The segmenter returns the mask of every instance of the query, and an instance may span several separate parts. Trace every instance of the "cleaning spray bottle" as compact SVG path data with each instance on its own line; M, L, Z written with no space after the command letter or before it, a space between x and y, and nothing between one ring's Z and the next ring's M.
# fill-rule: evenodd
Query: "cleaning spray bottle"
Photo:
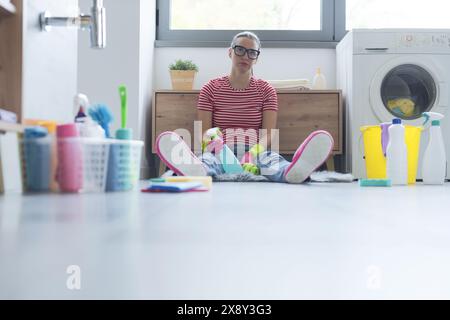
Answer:
M447 165L446 153L440 124L440 120L444 118L443 114L432 112L426 112L422 114L425 119L423 126L425 127L427 123L431 122L429 142L426 148L423 159L422 168L422 175L424 184L435 185L442 185L445 183L446 173L446 163Z
M105 133L104 129L91 118L86 114L89 105L89 101L87 96L80 93L75 96L74 101L74 108L79 111L76 116L74 121L79 132L81 137L94 138L105 138Z
M391 180L392 185L407 185L408 177L407 147L405 141L405 128L402 124L401 119L393 119L392 125L389 128L389 142L386 151L386 158L387 178Z
M86 112L87 108L89 105L89 101L87 96L83 94L80 93L75 96L74 101L74 106L75 110L78 110L77 114L74 121L76 123L84 123L87 118Z
M225 173L230 174L238 174L243 172L242 166L230 148L222 142L223 145L220 151L215 155L221 163ZM212 142L218 139L222 139L221 135L222 135L219 128L212 128L206 131L206 135L208 139Z

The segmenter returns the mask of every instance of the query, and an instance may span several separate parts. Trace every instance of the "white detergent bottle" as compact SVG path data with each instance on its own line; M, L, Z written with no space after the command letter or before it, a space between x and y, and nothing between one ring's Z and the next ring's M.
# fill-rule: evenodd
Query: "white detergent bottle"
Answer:
M312 89L317 90L326 90L327 86L327 82L325 76L321 73L321 69L319 68L318 67L315 75L313 79L312 88Z
M392 124L389 128L389 142L387 146L386 152L387 168L387 178L391 180L392 185L407 185L408 171L407 151L407 147L405 141L405 128L402 124L401 119L394 119Z
M243 169L239 161L236 157L231 149L224 143L222 149L216 156L221 163L224 171L228 174L238 174L243 172ZM206 135L210 140L221 139L222 135L219 128L212 128L207 130Z
M433 185L443 185L445 182L447 161L445 148L440 124L440 120L444 117L442 114L429 112L423 114L426 119L424 126L431 118L431 126L430 130L429 141L424 154L422 166L422 175L424 184Z
M104 139L105 137L105 132L103 128L96 122L89 117L86 117L86 118L83 123L78 123L76 124L79 130L80 136L86 138L95 138Z

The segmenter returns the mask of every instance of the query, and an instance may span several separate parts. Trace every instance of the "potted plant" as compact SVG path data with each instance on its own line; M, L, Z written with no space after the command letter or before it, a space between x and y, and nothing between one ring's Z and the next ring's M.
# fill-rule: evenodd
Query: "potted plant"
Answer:
M199 69L197 65L190 60L183 60L179 59L169 66L171 76L172 88L175 90L192 90L195 76Z

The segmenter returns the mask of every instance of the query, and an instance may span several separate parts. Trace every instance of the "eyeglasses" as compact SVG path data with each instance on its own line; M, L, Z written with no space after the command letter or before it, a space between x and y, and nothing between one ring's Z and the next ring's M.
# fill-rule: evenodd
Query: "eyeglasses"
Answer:
M243 56L247 53L248 58L253 60L257 59L261 51L253 49L248 49L242 46L236 45L232 47L232 48L237 56Z

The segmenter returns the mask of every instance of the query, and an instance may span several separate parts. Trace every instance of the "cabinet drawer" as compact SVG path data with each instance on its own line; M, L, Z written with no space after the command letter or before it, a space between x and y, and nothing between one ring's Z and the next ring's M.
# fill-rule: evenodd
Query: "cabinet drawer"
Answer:
M340 116L341 112L339 93L310 93L306 94L296 93L278 93L279 110L278 115L278 127L280 131L280 149L282 153L289 154L294 153L298 147L311 132L318 130L328 130L335 140L334 153L339 153L341 150L340 139L341 141L340 126Z
M152 151L155 152L154 147L154 141L159 134L166 131L173 131L179 129L187 129L191 134L191 146L193 146L194 121L196 120L197 112L198 93L155 93L154 115L152 145Z
M342 154L342 112L341 91L335 91L279 92L278 94L279 111L278 116L278 127L280 131L279 140L280 152L284 154L293 154L304 139L312 132L316 130L328 130L335 139L334 154ZM194 123L197 115L197 104L199 91L187 91L183 92L169 91L156 91L154 98L152 124L153 124L152 151L155 152L154 141L159 134L165 131L173 131L177 129L187 129L191 135L191 146L193 146Z

